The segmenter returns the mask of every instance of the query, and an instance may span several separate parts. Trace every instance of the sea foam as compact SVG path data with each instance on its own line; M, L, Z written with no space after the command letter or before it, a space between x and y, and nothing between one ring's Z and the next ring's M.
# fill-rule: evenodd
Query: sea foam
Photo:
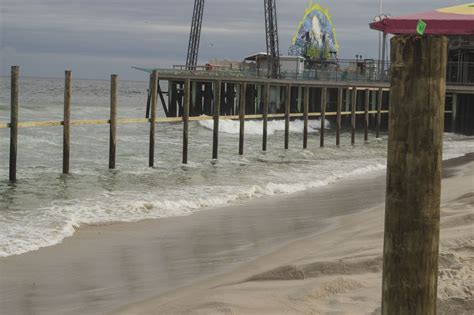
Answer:
M230 134L239 134L240 130L240 122L233 120L221 120L219 123L219 132L222 132ZM263 122L260 120L250 120L245 122L245 134L252 135L263 135ZM267 127L267 134L272 136L276 132L285 130L285 120L269 120ZM290 133L303 133L304 123L302 120L295 120L290 122L290 127L289 129ZM310 120L308 123L308 133L315 133L319 131L321 127L321 120ZM199 121L199 124L206 129L213 130L213 120L207 120L205 121ZM330 122L325 119L325 129L330 129Z

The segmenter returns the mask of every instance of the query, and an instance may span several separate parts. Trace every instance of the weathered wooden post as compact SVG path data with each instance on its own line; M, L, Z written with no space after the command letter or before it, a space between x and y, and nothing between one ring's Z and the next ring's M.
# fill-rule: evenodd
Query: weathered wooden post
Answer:
M267 84L265 84L265 93L263 111L263 126L262 147L262 151L266 151L267 149L267 139L268 133L267 135L268 121L268 114L270 98L270 86L267 82Z
M352 95L351 119L351 144L354 145L355 143L356 120L357 97L357 89L355 86L352 91Z
M222 82L219 80L214 82L214 101L213 122L214 122L213 127L213 144L212 159L217 159L218 157L218 147L219 125L220 114L221 102L221 90Z
M438 267L441 181L445 94L446 87L447 39L443 37L395 36L391 42L392 77L391 82L386 200L384 250L382 314L436 314Z
M343 102L343 88L339 88L338 91L337 111L336 124L336 145L339 146L340 144L341 124L341 114Z
M310 88L308 85L304 90L304 105L303 103L304 109L304 115L303 113L304 120L303 139L303 149L307 149L308 139L308 126L309 106L309 102Z
M116 144L117 140L116 136L117 124L117 81L118 75L111 75L111 79L110 102L110 127L109 150L109 169L115 169L116 165Z
M240 122L239 139L239 155L243 155L244 153L244 148L245 126L245 110L246 102L245 104L246 96L246 83L241 83L240 87L239 106L239 118Z
M376 123L376 138L380 138L381 119L381 115L383 98L383 90L381 87L378 92L377 112Z
M64 102L64 109L63 132L63 174L68 174L70 169L70 131L71 109L72 87L71 81L72 77L71 71L67 70L65 73L65 79Z
M18 128L19 101L18 93L19 89L19 66L11 66L11 109L10 132L10 148L9 171L9 180L12 182L16 182L17 158Z
M290 120L290 116L291 96L291 85L287 85L286 90L285 109L285 127L284 144L284 148L287 149L289 148L289 134Z
M370 94L370 90L368 89L366 89L365 93L365 97L364 116L364 141L368 141L369 127L369 110Z
M183 117L182 115L183 123L183 144L182 163L187 165L188 161L188 140L189 118L189 111L191 98L190 95L190 80L189 78L185 80L184 89L184 100Z
M320 147L324 147L325 137L325 122L326 114L327 94L327 88L322 88L321 99L321 111L320 130Z
M155 69L152 74L151 93L151 100L150 123L150 129L149 152L149 167L154 167L155 147L155 137L156 121L157 99L158 73Z

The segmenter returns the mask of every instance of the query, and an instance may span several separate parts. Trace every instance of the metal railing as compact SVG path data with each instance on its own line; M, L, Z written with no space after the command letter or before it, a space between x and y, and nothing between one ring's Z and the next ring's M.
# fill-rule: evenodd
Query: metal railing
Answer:
M315 63L311 68L300 71L296 71L296 69L287 69L283 66L281 72L281 79L304 80L326 81L347 82L390 82L391 63L371 59L369 60L342 60L322 62ZM267 69L257 69L246 64L238 68L230 66L219 66L208 64L203 66L195 66L177 65L170 69L158 69L160 73L169 75L184 76L190 75L214 77L267 78ZM447 67L447 83L461 85L474 85L474 62L448 62Z

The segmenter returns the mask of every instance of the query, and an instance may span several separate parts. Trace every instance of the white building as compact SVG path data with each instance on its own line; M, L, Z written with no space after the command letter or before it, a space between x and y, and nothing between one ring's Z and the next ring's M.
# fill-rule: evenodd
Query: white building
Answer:
M255 72L260 76L266 76L268 73L268 54L265 52L261 52L245 57L242 65L244 70ZM294 77L303 73L304 69L304 63L305 59L300 56L280 56L280 61L281 73L282 77Z

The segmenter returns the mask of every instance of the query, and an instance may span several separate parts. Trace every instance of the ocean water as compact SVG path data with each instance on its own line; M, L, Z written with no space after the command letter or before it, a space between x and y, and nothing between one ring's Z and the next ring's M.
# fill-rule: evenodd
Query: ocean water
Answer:
M268 152L261 152L262 123L258 121L246 121L245 152L243 157L238 156L238 121L220 121L219 160L211 161L212 145L212 121L191 122L189 132L189 165L181 165L182 124L158 124L156 130L156 168L148 168L148 146L149 126L145 124L118 125L117 170L108 171L108 126L72 126L71 175L62 175L62 127L30 128L20 129L18 152L18 181L15 185L8 183L8 165L9 131L0 128L0 257L19 254L56 244L72 234L82 224L99 224L111 222L130 222L146 219L188 215L207 208L245 201L254 198L286 194L329 185L345 177L360 176L385 168L387 136L377 139L370 133L370 142L364 143L362 133L357 134L357 145L350 146L350 136L347 131L343 133L341 147L335 147L335 134L329 125L325 148L319 148L319 120L310 121L309 150L302 150L302 120L290 124L290 150L283 150L284 121L269 121ZM20 84L20 121L62 120L63 79L22 78ZM74 80L73 91L72 119L109 119L109 81ZM118 114L120 118L144 118L147 82L120 81L119 85ZM474 150L474 137L445 134L444 159L463 155ZM7 122L9 118L9 78L0 77L0 122ZM164 116L160 108L159 115Z

